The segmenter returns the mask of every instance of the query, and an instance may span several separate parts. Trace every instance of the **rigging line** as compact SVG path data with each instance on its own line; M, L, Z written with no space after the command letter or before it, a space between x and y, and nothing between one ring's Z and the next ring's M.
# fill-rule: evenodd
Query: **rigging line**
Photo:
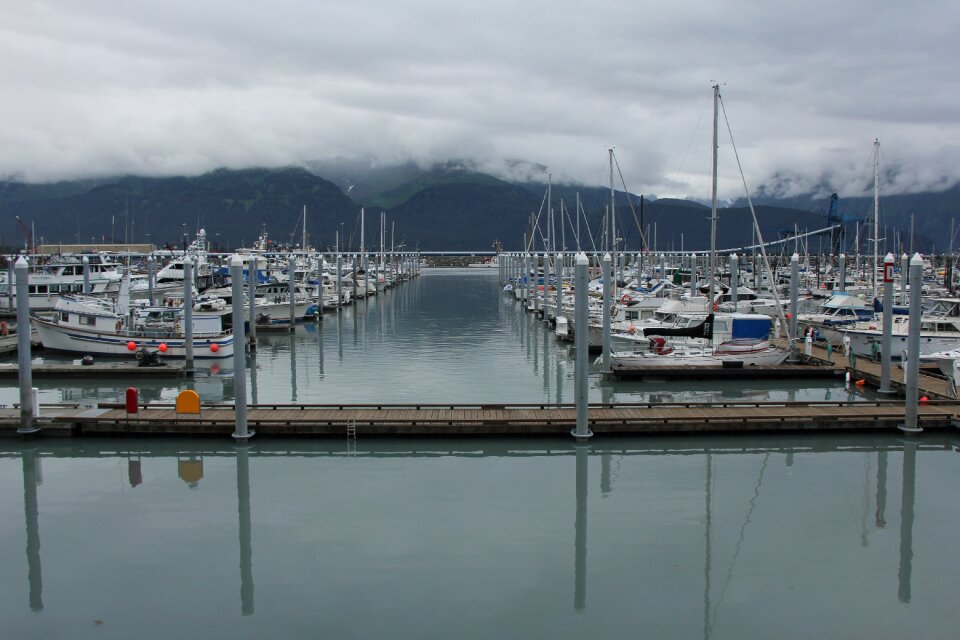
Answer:
M684 152L679 166L676 171L680 175L695 138L700 129L703 120L703 116L709 103L705 103L700 113L700 115L694 129L691 134L687 147Z
M714 606L710 628L711 632L717 620L718 610L724 599L725 594L731 581L735 564L741 551L747 527L750 523L752 514L754 512L765 472L768 464L770 453L765 454L754 490L754 493L749 502L749 507L744 521L741 527L738 540L736 542L734 554L729 567L725 582L721 590L717 601Z
M639 222L635 208L633 204L630 192L628 190L618 161L615 152L612 155L623 187L624 193L633 216L636 225L640 233L641 245L641 252L646 248L649 252L649 249L644 232ZM624 247L626 246L626 242L624 242Z
M762 257L762 265L770 283L776 282L773 275L753 204L743 171L742 166L732 133L722 97L718 94L719 101L736 161L745 192L748 205L751 212L756 237L760 244L760 249ZM776 303L778 317L784 334L789 335L789 329L776 287L772 285L771 291Z
M598 251L596 245L595 239L590 227L589 221L586 215L585 209L583 207L582 202L578 202L578 220L581 213L582 214L586 229L594 255L596 255ZM578 250L580 246L579 239L578 239Z
M540 208L534 221L531 230L531 235L525 249L525 253L530 253L534 242L534 229L539 232L542 240L544 235L540 232L539 223L540 216L543 212L549 190L545 190L543 198L541 202Z

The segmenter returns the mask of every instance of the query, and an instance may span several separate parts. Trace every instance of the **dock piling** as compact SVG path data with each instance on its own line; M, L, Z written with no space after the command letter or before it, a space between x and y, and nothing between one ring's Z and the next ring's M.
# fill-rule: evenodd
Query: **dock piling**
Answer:
M610 253L605 253L602 259L603 286L602 327L602 368L604 373L611 372L610 350L611 328L611 313L613 309L613 302L611 298L613 294L613 281L612 258ZM589 327L584 323L584 330Z
M575 260L575 391L576 415L576 426L572 434L576 440L586 440L593 435L589 428L588 421L588 368L589 364L588 297L587 289L588 283L588 260L584 252L579 252Z
M907 343L907 359L905 371L906 378L905 421L902 430L908 433L918 433L922 431L917 422L918 413L920 326L922 309L921 304L921 289L923 262L921 255L917 253L910 259L910 292L909 323Z
M247 422L247 402L245 352L244 308L242 303L234 304L232 309L233 317L234 347L234 381L235 415L236 428L232 435L235 440L246 440L253 436L255 432L249 430ZM232 298L234 302L243 300L243 258L238 254L234 254L230 261L230 271L232 287ZM254 288L252 276L250 280L251 300ZM255 327L255 318L251 316L250 326Z
M895 259L891 252L884 257L882 328L881 357L881 383L877 393L884 394L891 394L895 392L891 385L892 327L893 270Z
M83 278L83 293L86 295L90 294L91 290L90 277L90 265L88 256L84 255L82 258Z
M255 293L257 279L257 255L251 255L248 264L248 275L247 282L249 298L248 300L249 310L249 340L243 340L237 341L235 332L235 350L238 345L244 351L248 342L251 351L255 350L257 341L256 326ZM242 309L244 300L242 282L242 258L241 265L240 274L238 278L241 284L239 297L237 297L237 288L234 286L233 293L234 306L237 306L236 301L240 301L239 307ZM240 316L241 325L243 321L243 313ZM232 266L231 264L231 279L233 279ZM234 322L236 322L236 315L234 315Z
M20 426L16 432L21 435L37 433L41 430L34 425L34 389L32 384L31 337L29 310L29 263L26 256L20 256L17 260L15 266L18 348L18 359L20 390Z
M188 255L183 262L183 275L184 291L183 298L184 302L183 315L184 327L183 327L185 338L184 344L185 352L185 370L192 371L194 367L193 334L193 320L192 316L193 310L193 263Z

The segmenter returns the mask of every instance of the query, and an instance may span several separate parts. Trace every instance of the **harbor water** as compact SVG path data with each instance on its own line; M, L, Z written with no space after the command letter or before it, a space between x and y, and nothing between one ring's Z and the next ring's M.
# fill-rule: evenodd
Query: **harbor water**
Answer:
M954 637L960 618L954 599L960 561L952 550L960 513L953 491L960 481L960 440L952 434L905 438L892 434L597 438L581 446L568 439L263 439L237 444L228 438L10 439L0 442L0 576L0 613L6 638L263 638L675 638ZM572 355L541 323L500 292L495 274L464 270L427 270L420 279L287 334L262 334L246 375L258 403L455 402L572 402ZM613 381L591 376L592 401L869 398L841 381ZM205 402L232 402L232 370L205 365L195 379L136 381L146 401L170 401L184 387L196 388ZM36 381L43 402L117 401L129 380ZM3 401L16 402L16 383L9 383Z
M574 363L571 346L556 341L551 327L522 309L522 305L501 292L495 269L425 269L421 277L334 313L328 313L317 323L297 325L295 333L259 333L257 353L248 358L247 385L251 402L319 404L382 403L573 403ZM590 402L605 402L749 400L853 400L874 398L870 390L844 385L843 380L740 380L728 381L606 380L595 371L590 377ZM74 402L121 402L127 385L136 384L144 401L172 402L180 390L193 387L205 403L233 402L232 359L199 361L195 379L115 380L35 380L41 403ZM0 390L0 405L18 402L18 387L12 381ZM47 362L70 362L79 357L39 352L34 356Z
M6 638L367 638L872 638L954 638L960 618L955 599L960 560L952 551L960 515L953 491L960 480L957 440L942 436L820 436L601 438L581 447L566 439L394 440L256 440L245 446L226 440L160 439L4 441L0 445L0 509L0 613Z

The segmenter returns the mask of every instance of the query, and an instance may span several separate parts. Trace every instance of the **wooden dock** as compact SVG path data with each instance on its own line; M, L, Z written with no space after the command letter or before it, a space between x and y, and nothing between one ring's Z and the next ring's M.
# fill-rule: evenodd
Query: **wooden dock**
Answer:
M814 343L811 356L803 355L802 344L799 354L801 361L838 371L842 374L849 372L853 380L861 379L873 386L879 388L881 382L882 366L880 362L863 357L856 357L852 365L849 357L836 350L828 353L825 345ZM921 394L931 399L951 400L956 398L951 385L937 370L921 368L918 386ZM894 396L903 397L906 386L903 381L904 371L899 362L891 363L891 387L895 392ZM780 346L786 346L786 340L779 340Z
M568 436L576 423L576 407L570 404L488 405L258 405L247 408L248 427L262 436L345 437L351 430L362 436ZM590 405L588 422L594 434L609 434L760 433L827 431L895 431L904 421L904 404L896 401L862 402L730 402L720 403L642 403ZM200 415L178 415L172 405L150 404L129 415L122 406L103 404L91 408L75 405L43 406L35 423L45 435L185 435L228 436L235 431L235 412L231 405L204 406ZM919 425L925 429L953 429L960 421L960 403L953 401L923 403L919 409ZM19 423L19 408L0 408L0 435L14 435Z

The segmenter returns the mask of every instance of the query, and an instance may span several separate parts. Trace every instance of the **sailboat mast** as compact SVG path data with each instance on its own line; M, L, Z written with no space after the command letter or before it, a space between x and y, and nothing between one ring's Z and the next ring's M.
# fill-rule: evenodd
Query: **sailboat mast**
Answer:
M307 209L305 204L303 207L303 223L302 238L301 249L305 256L306 255L307 247Z
M711 250L709 262L708 289L708 305L712 305L714 298L714 275L716 267L716 230L718 199L717 195L718 187L718 118L719 84L714 84L713 89L713 126L712 149L712 187L711 210Z
M873 297L876 298L878 293L877 272L879 252L878 250L879 236L878 232L879 228L879 158L880 146L879 139L875 139L874 148L874 231L873 279Z

